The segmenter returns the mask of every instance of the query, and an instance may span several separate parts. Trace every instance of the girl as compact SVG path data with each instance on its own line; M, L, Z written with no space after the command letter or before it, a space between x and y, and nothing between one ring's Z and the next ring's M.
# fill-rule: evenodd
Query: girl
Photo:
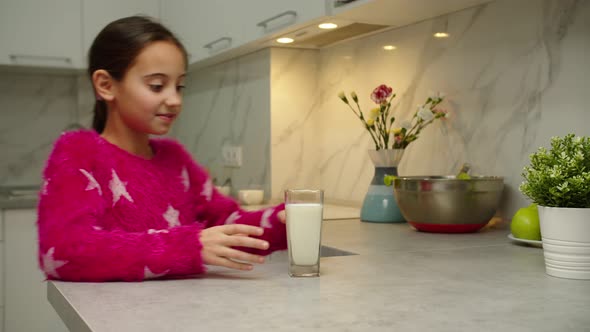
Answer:
M113 21L99 33L89 51L89 73L96 95L93 129L65 133L57 140L44 171L44 184L38 208L39 262L48 279L79 281L143 280L153 278L191 275L205 272L204 263L249 271L254 263L262 263L266 254L286 248L286 238L283 205L256 212L242 211L235 201L218 193L204 169L193 161L189 153L178 143L170 139L153 139L148 136L166 134L181 111L183 83L187 66L187 54L181 43L163 26L147 18L135 16Z

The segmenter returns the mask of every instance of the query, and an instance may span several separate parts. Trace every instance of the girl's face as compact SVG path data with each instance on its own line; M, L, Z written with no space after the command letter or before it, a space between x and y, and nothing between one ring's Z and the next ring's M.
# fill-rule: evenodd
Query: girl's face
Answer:
M170 42L164 41L159 41L150 44L141 51L125 74L122 80L114 83L114 97L112 103L114 112L109 112L109 117L114 116L119 123L136 132L159 135L166 134L174 121L181 111L182 107L182 91L184 87L185 69L185 60L183 54L177 46Z

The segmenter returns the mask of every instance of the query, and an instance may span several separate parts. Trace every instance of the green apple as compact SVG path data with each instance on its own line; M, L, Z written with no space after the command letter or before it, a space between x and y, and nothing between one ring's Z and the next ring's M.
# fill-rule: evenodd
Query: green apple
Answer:
M527 207L521 208L516 212L512 219L511 224L511 231L514 237L523 239L534 240L541 240L541 235L538 211L536 204L532 204Z
M457 175L457 179L463 180L467 180L471 179L471 177L468 173L464 172L462 172Z

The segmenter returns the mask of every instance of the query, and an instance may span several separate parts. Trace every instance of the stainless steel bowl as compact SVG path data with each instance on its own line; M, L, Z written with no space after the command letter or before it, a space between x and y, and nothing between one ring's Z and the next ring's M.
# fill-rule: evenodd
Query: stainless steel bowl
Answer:
M453 233L474 232L486 225L495 214L500 201L504 186L502 177L484 176L474 176L469 179L459 179L454 176L412 176L395 178L393 188L395 197L402 214L410 224L420 231Z

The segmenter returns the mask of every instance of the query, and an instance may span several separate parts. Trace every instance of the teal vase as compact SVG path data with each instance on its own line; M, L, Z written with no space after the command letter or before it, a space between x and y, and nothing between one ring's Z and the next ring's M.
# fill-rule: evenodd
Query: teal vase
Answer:
M384 149L382 150L369 150L369 156L375 168L375 172L362 205L361 212L361 220L365 222L386 223L403 223L405 220L401 213L394 196L393 187L384 185L384 179L385 175L398 175L397 171L397 167L404 153L404 149Z

